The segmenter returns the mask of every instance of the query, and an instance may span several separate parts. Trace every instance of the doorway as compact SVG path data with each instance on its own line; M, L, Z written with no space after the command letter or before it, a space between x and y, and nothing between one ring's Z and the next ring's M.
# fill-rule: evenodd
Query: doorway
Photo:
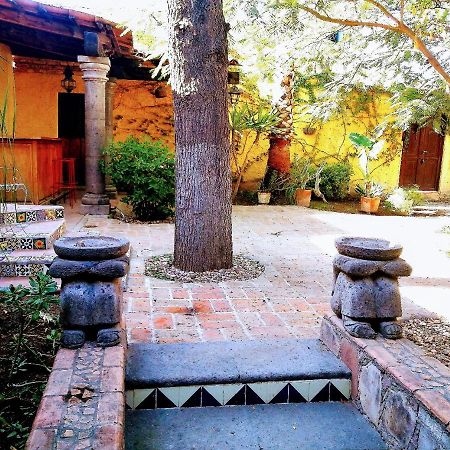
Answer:
M423 191L438 191L439 187L439 181L444 143L444 133L438 133L430 126L420 128L416 126L412 126L403 136L403 149L402 154L399 185L404 187L416 185Z
M85 185L85 105L84 94L68 93L58 93L58 137L62 140L63 154L63 158L75 158L75 178L78 185Z

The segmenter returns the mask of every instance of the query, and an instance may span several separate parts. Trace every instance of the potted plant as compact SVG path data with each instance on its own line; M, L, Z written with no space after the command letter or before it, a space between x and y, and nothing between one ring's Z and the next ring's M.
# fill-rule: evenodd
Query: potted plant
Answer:
M311 160L307 158L301 158L296 154L291 164L290 175L287 185L286 194L292 200L299 206L309 207L310 205L312 190L307 188L308 183L315 178L316 171L312 164Z
M258 191L258 204L269 204L270 202L272 192L278 190L282 190L284 183L284 179L277 171L273 170L269 175L266 174L261 183L260 188Z
M383 192L382 186L374 182L372 176L373 170L370 170L368 162L377 160L383 147L385 142L383 140L375 141L365 136L358 133L350 133L349 138L356 149L360 167L363 174L363 181L362 185L358 185L355 190L361 197L361 205L360 210L364 212L371 213L377 212L379 207L381 196Z
M383 188L380 184L369 182L362 185L357 185L355 190L360 196L360 211L368 213L377 213L380 203L381 196L383 193Z

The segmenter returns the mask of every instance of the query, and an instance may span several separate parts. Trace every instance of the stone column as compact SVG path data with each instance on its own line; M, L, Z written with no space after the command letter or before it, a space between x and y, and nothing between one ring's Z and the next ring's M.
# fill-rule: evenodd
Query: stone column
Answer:
M105 144L106 131L105 120L105 85L108 80L107 75L110 69L110 61L108 57L99 57L79 56L78 59L82 73L82 77L85 84L85 128L86 164L86 192L82 198L80 212L83 214L109 214L109 197L106 195L104 175L100 172L99 164L102 158L101 152Z
M117 79L111 76L106 84L105 98L106 130L106 135L105 144L108 145L113 142L113 111L114 95L117 83ZM117 189L113 184L110 176L106 176L105 180L106 184L106 192L109 198L113 199L117 197ZM108 158L106 158L106 164L108 164Z

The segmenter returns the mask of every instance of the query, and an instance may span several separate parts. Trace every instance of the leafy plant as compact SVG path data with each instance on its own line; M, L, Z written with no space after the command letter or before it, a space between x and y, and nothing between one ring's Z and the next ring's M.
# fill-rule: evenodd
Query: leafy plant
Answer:
M35 277L30 277L29 282L31 287L17 286L11 285L8 290L0 294L0 303L12 308L17 316L19 322L14 353L11 363L9 374L10 379L18 367L18 363L23 343L24 333L32 322L36 322L39 318L43 318L48 312L52 304L59 304L59 299L56 294L57 290L56 282L49 276L39 272Z
M126 192L127 194L123 201L131 205L137 218L144 220L154 220L163 219L173 214L175 198L175 183L174 158L165 145L160 142L146 141L140 141L134 137L129 137L123 142L113 143L106 148L104 152L109 158L109 164L102 164L102 169L112 180L118 189Z
M385 143L383 140L375 141L365 136L358 133L350 133L349 138L357 151L356 157L358 157L360 168L363 174L363 185L359 185L356 191L366 197L377 197L376 192L380 192L380 185L375 185L372 178L373 170L370 170L368 162L377 160L382 149ZM364 191L364 195L360 193Z
M351 166L345 162L341 162L337 163L329 163L324 165L320 175L320 184L319 182L320 189L327 200L342 200L347 197L349 190L350 179L352 172Z
M259 192L271 193L275 191L279 191L283 190L286 183L286 175L280 174L277 170L272 170L270 174L264 177L261 183L260 187Z
M386 205L396 211L399 211L400 213L409 215L412 213L413 207L422 204L424 199L423 194L420 193L417 186L413 186L408 188L397 188L386 198L385 203Z
M290 174L289 178L286 184L286 196L291 200L293 200L297 189L306 189L309 182L315 178L317 168L315 168L310 159L296 155L295 155L291 163Z
M258 143L262 135L268 134L279 121L278 115L274 109L268 109L264 104L259 104L255 106L245 103L242 105L238 105L232 108L229 113L230 126L231 130L231 150L234 184L232 196L233 200L235 199L244 175L247 170L255 163L261 159L262 155L258 154L257 156L250 158L253 149ZM248 146L248 140L252 131L254 135L251 142Z
M377 183L367 183L363 185L360 184L356 185L355 190L360 196L369 198L380 197L383 195L384 189L382 185Z

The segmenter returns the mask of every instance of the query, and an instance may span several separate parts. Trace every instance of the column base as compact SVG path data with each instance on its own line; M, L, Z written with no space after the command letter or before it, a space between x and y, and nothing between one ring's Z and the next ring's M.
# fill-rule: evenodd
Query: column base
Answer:
M87 214L94 215L109 215L110 211L110 205L89 205L81 204L79 210L80 214L87 215Z
M114 185L110 184L112 185L106 185L105 192L106 190L106 195L107 195L109 199L116 199L118 194L117 189Z
M81 200L81 203L85 205L109 205L109 199L108 195L104 194L97 194L86 192L83 196Z

